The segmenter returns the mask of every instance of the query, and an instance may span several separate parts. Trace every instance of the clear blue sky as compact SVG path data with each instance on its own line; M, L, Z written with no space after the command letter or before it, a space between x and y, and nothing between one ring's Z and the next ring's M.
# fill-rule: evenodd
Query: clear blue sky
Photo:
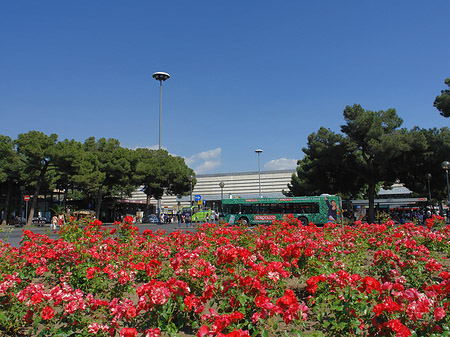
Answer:
M58 134L60 139L74 139L82 141L91 136L118 139L123 147L158 147L159 83L151 77L155 71L168 72L172 77L163 84L162 144L169 152L186 158L187 163L199 173L220 173L258 170L256 148L262 148L261 170L295 168L295 161L302 158L308 135L323 126L338 132L344 122L342 112L346 105L360 104L364 109L379 110L395 108L408 129L416 125L425 128L449 126L450 120L443 118L433 106L434 98L445 88L444 79L450 76L450 0L428 1L344 1L327 0L319 1L154 1L148 0L122 1L104 0L0 1L0 90L1 134L16 138L18 134L33 130Z

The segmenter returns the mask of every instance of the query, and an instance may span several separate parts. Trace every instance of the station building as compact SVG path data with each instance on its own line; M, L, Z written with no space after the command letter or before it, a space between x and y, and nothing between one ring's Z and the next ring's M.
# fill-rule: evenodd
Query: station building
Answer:
M208 174L204 174L196 175L197 182L192 191L192 204L195 205L201 204L202 207L218 210L222 199L229 198L255 198L260 197L259 192L259 182L261 182L261 196L266 197L283 197L283 190L288 190L288 183L291 182L292 174L296 172L295 170L284 170L228 173ZM146 195L140 188L137 191L133 192L131 198L118 200L125 205L127 203L130 209L147 212L147 206L149 213L156 213L157 204L157 200L153 199L148 200ZM161 201L161 208L164 213L175 213L182 208L190 206L191 200L191 194L184 196L174 196L164 195Z
M161 201L161 211L166 214L175 214L184 207L190 206L192 196L192 205L207 209L220 210L221 200L231 198L253 198L264 197L279 198L284 197L283 191L289 191L288 186L296 169L293 170L283 170L244 172L209 174L196 175L197 182L192 191L192 195L180 196L164 195ZM414 209L421 203L426 202L428 198L420 198L412 197L412 192L402 184L396 183L389 189L380 189L375 200L375 206L379 209L383 208L388 210L397 209ZM137 189L130 198L116 200L121 205L120 214L136 215L139 211L145 214L157 214L157 200L152 198L148 200L146 195L141 189ZM368 208L368 200L351 200L349 206L356 209ZM261 181L261 195L259 192Z

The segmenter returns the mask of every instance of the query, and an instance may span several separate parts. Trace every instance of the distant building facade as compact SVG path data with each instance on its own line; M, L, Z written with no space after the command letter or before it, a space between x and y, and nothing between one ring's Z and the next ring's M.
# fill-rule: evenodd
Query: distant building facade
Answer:
M206 174L196 175L197 182L192 191L192 204L197 206L196 196L200 196L202 205L206 208L218 209L222 198L253 198L259 196L259 171L254 172L223 173L215 174ZM283 197L282 191L287 190L293 174L296 170L278 170L274 171L260 171L261 183L261 195L265 197ZM147 201L147 196L140 188L137 191L133 192L131 198L119 200L124 204L134 204L133 210L137 208L146 211L147 203L149 208L148 213L156 213L157 201L152 198ZM191 201L191 196L174 196L164 195L161 201L161 208L164 213L172 213L177 211L183 207L189 206ZM223 182L223 190L219 185Z

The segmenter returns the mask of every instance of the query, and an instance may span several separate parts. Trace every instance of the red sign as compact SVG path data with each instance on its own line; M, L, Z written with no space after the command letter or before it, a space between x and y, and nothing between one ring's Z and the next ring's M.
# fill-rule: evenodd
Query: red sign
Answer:
M255 215L255 220L257 221L272 220L270 221L276 220L276 215Z
M27 196L24 196L24 201L28 202L30 200L30 196L29 195L25 195Z

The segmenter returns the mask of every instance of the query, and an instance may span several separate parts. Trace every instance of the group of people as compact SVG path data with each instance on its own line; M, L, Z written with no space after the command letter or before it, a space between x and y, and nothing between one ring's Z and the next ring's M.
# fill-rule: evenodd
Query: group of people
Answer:
M161 214L160 219L160 223L172 223L174 221L174 217L173 215L165 214Z
M65 219L64 214L60 213L62 214L56 215L58 214L54 214L51 221L51 229L52 229L56 230L58 225L60 229L61 228L65 225Z

